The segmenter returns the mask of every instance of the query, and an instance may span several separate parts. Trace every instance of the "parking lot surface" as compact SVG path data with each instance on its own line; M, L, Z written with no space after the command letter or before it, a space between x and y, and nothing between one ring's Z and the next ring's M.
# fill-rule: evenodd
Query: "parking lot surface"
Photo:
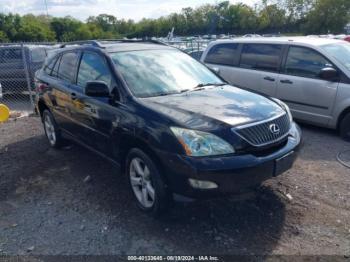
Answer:
M273 180L267 181L257 192L256 197L236 202L234 198L217 199L190 203L177 203L171 211L160 219L156 220L144 214L138 210L126 184L126 180L112 164L74 144L60 150L51 149L44 135L39 118L29 117L0 125L0 255L47 254L92 255L119 254L161 255L170 254L184 255L189 254L257 254L350 255L350 170L336 161L337 152L350 148L350 144L341 140L333 131L303 125L304 145L293 168L285 174Z

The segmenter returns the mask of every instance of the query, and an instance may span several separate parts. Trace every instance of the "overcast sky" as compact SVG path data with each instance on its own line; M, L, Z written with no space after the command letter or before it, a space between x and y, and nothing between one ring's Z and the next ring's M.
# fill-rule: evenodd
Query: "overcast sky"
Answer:
M46 0L47 2L49 14L53 16L63 16L70 15L80 20L84 20L89 16L104 13L111 14L120 18L139 20L144 17L149 18L156 18L173 12L177 12L186 7L195 7L207 3L217 3L219 0ZM11 13L28 14L26 13L41 14L46 13L45 0L0 0L0 12L6 13L13 12ZM233 3L238 2L243 2L252 6L258 0L229 0Z

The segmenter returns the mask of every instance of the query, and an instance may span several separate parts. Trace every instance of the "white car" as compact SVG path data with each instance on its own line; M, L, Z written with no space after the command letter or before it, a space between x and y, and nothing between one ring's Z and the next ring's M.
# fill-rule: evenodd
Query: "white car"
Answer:
M276 38L244 38L229 40L222 40L211 42L201 57L201 61L218 72L230 84L280 99L287 103L291 109L293 115L296 119L317 125L340 130L341 136L345 138L350 138L350 44L344 41L324 38L298 37L291 38L280 37Z

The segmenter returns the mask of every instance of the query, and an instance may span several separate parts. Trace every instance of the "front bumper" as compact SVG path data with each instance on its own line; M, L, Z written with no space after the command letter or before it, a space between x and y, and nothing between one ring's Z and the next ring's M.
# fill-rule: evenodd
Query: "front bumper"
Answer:
M266 180L275 176L279 175L291 167L296 157L298 149L301 143L301 132L299 127L293 122L286 144L272 153L262 156L257 156L252 154L206 157L191 157L161 152L159 155L162 162L167 183L172 192L176 194L192 198L204 198L227 194L237 194L246 192L259 185ZM190 185L189 178L204 181L214 182L218 187L213 189L198 189ZM282 164L279 162L287 162L283 159L288 159L287 163Z

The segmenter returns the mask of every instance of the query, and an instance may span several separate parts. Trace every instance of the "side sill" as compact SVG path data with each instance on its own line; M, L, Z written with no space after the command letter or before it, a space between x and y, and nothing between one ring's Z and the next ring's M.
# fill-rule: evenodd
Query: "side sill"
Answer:
M118 162L109 157L97 150L88 145L77 138L69 132L63 129L60 130L64 133L65 137L66 136L70 139L77 143L78 144L84 147L90 151L109 161L113 164L117 166L119 168L121 168L121 164Z

